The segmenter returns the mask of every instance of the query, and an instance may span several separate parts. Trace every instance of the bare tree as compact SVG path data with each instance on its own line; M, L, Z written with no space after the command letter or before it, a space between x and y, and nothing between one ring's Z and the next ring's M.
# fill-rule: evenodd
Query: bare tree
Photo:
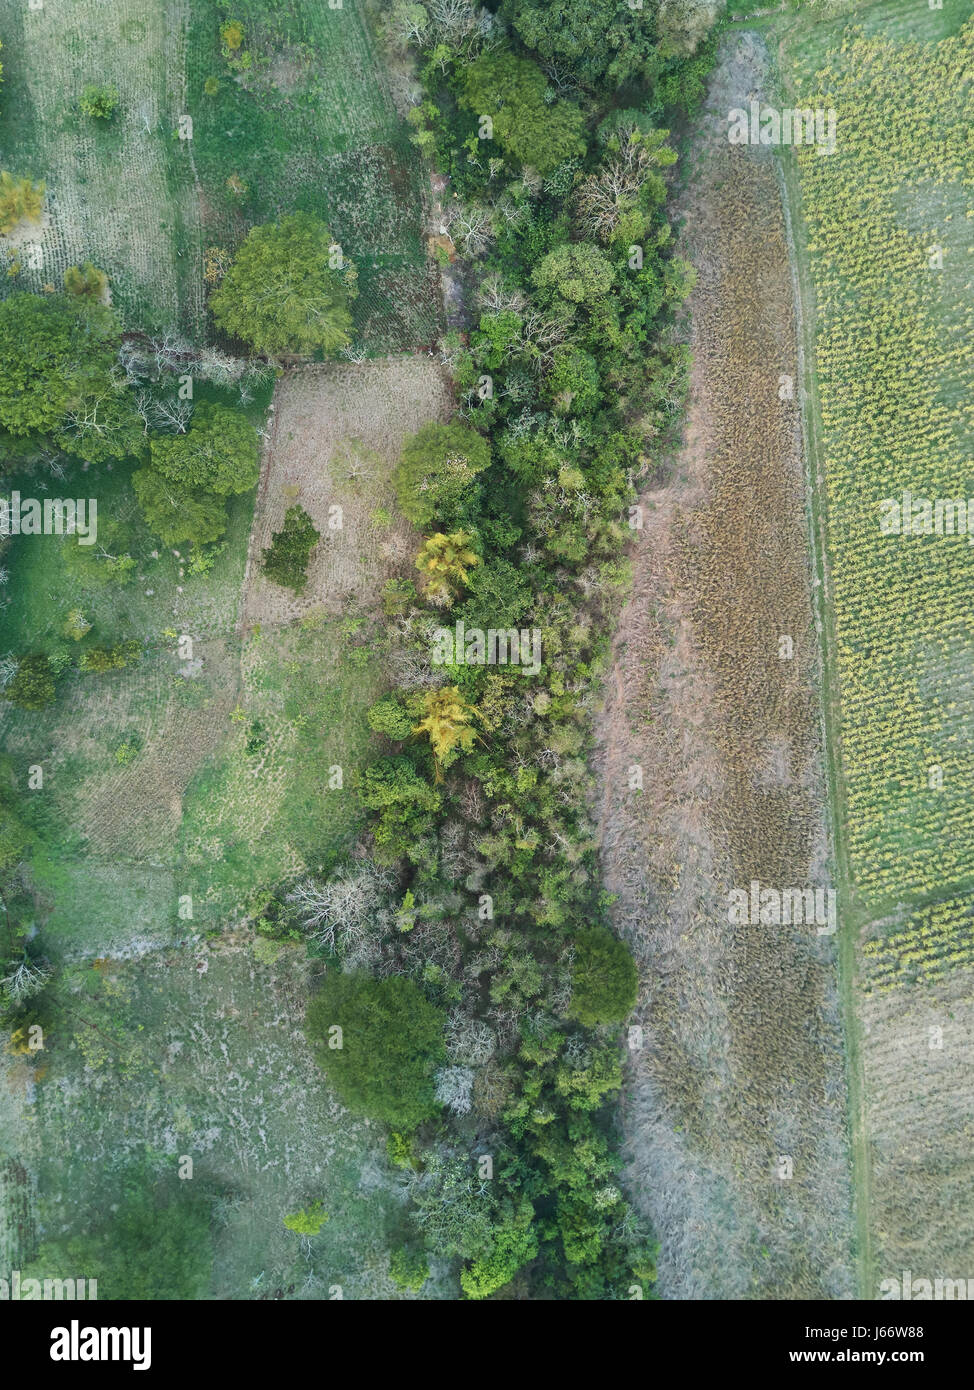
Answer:
M173 428L177 434L186 434L193 411L193 404L192 400L175 398L171 399L155 400L152 404L152 413L155 424L160 428Z
M287 896L287 901L295 907L304 927L312 939L341 954L346 954L379 929L384 931L390 911L385 899L395 884L389 873L370 863L366 863L357 869L341 868L327 881L322 883L312 878L300 882Z
M35 962L25 959L10 974L0 980L0 986L13 1002L20 1002L40 992L53 972L47 962Z
M447 1066L436 1072L435 1079L435 1095L438 1102L457 1114L465 1114L470 1111L474 1074L472 1068L459 1066Z

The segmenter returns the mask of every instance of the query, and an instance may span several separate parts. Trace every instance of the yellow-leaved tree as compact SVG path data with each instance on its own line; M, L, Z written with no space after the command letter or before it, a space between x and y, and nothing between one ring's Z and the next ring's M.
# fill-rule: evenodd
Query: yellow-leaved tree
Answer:
M427 691L422 699L423 718L413 728L413 733L424 734L429 737L434 757L437 781L442 780L443 771L454 759L458 752L469 752L477 736L471 722L477 713L476 708L466 701L456 686L447 686L435 691Z
M425 577L422 590L430 601L445 606L452 602L467 581L469 571L479 563L479 558L471 547L472 537L470 533L461 530L448 534L438 532L424 540L415 562L416 567Z

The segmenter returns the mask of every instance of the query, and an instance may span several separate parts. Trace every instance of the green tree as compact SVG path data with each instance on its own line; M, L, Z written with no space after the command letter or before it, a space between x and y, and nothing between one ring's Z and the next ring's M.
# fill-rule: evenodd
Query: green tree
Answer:
M600 400L600 378L597 363L591 355L580 348L570 345L563 345L555 349L552 355L552 366L545 381L545 397L557 415L583 415L596 409Z
M249 491L256 485L259 474L259 442L256 430L243 413L220 404L203 403L195 409L189 429L182 435L155 437L151 443L151 466L171 483L224 497Z
M329 1215L324 1209L323 1202L319 1199L307 1207L284 1217L283 1224L290 1231L309 1237L318 1235L323 1226L329 1219Z
M389 694L373 704L367 711L367 719L370 726L375 732L381 733L391 739L399 741L406 740L412 731L413 720L395 694Z
M406 440L394 480L401 509L408 519L418 526L426 526L439 517L447 522L476 506L475 478L490 464L490 444L482 435L460 423L442 424L429 423Z
M272 535L271 545L263 552L262 569L273 581L298 593L303 592L307 581L307 571L311 555L319 539L319 534L310 515L298 504L287 509L282 529Z
M16 673L2 693L3 698L23 709L33 711L43 709L52 703L55 697L55 684L48 657L42 653L29 653L19 660Z
M467 582L470 570L479 564L479 557L471 547L472 536L469 532L459 531L448 534L438 532L425 539L415 561L416 568L424 575L423 590L426 597L435 603L449 604Z
M430 1272L428 1260L424 1252L414 1247L402 1246L390 1252L390 1278L402 1289L418 1292L429 1277Z
M657 65L656 48L657 38L653 12L657 6L646 0L644 6L630 8L616 0L502 0L500 12L514 27L524 44L546 61L568 67L586 86L595 87L604 79L611 90L632 79L651 77Z
M118 90L113 84L88 84L83 88L80 100L80 108L85 115L95 119L106 121L111 119L118 107L120 98Z
M412 1130L436 1113L433 1074L445 1055L443 1038L444 1014L429 1003L416 983L400 975L378 980L363 974L344 974L330 971L307 1009L306 1029L318 1060L344 1105L399 1129Z
M623 1021L629 1014L637 1001L638 975L634 961L626 946L604 927L583 928L575 934L572 974L573 994L570 1008L571 1014L586 1026Z
M476 1258L469 1267L461 1271L460 1280L462 1288L469 1298L478 1300L488 1296L510 1282L521 1268L532 1260L538 1253L538 1242L534 1227L534 1212L530 1202L524 1200L492 1232L487 1250Z
M296 212L277 223L256 227L249 233L219 287L211 294L210 307L218 326L249 344L256 351L267 355L324 353L332 356L351 341L352 322L348 304L357 293L355 267L343 257L341 268L332 265L339 255L326 225L308 213Z
M0 302L0 427L16 436L54 433L66 436L65 423L68 412L83 413L85 404L109 388L121 330L113 312L103 305L92 305L68 295L39 296L19 292Z
M615 274L612 264L598 248L590 243L564 243L547 254L533 270L531 278L543 301L549 301L564 319L573 317L578 306L592 311L604 300L613 285Z
M479 117L490 116L493 129L492 137L503 150L519 162L545 174L567 159L584 154L583 117L578 107L563 99L550 100L548 79L532 61L507 53L493 53L481 57L463 69L459 102Z
M211 493L195 492L187 486L170 483L162 474L151 468L142 468L133 474L132 480L137 499L150 530L169 546L189 541L199 546L218 540L226 531L227 515L225 498Z

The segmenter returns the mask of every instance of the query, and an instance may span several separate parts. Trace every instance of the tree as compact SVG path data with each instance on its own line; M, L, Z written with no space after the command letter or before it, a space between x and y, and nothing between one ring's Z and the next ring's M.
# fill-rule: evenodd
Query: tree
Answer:
M656 29L651 17L652 5L646 0L645 7L629 7L614 0L503 0L500 9L502 16L512 24L524 43L548 63L564 66L587 86L594 87L607 77L610 87L618 87L630 79L649 76L655 69Z
M411 762L406 757L398 756L385 759L365 772L359 794L362 804L377 815L372 831L380 857L388 861L405 853L432 824L432 814L439 810L441 803L440 792L417 773Z
M169 546L189 541L199 546L218 540L226 531L227 517L225 498L212 494L192 491L189 487L171 484L163 475L150 468L142 468L133 474L132 480L137 499L149 528Z
M448 534L438 532L424 540L415 562L416 568L425 575L423 590L427 598L432 602L445 605L453 600L467 581L470 570L479 564L479 557L470 547L472 535L462 530Z
M370 727L376 732L380 733L393 740L400 741L405 740L412 731L413 720L394 693L381 698L367 710L367 719Z
M412 1130L436 1113L433 1074L445 1054L443 1039L444 1014L428 1002L418 985L401 975L377 980L366 975L329 972L319 993L310 1002L305 1025L317 1059L345 1106L404 1131Z
M189 429L182 435L155 437L151 443L151 467L171 483L223 497L250 491L257 484L259 473L259 442L255 428L243 413L220 404L204 403L195 409Z
M309 561L320 535L310 516L299 504L287 509L282 529L272 535L271 545L263 552L262 569L275 582L300 594L306 586Z
M481 118L488 115L492 123L492 138L517 161L544 174L571 157L584 155L583 117L579 108L564 100L549 101L548 80L531 60L506 53L492 53L479 58L462 72L460 104Z
M87 84L83 89L80 100L80 108L85 115L95 119L106 121L111 119L118 107L120 98L118 90L113 84Z
M591 354L573 345L562 345L554 350L552 357L552 367L545 380L545 395L557 415L583 415L596 409L601 398L600 379L597 363Z
M612 264L595 245L584 243L564 243L547 254L534 268L531 278L543 299L552 303L561 316L569 318L574 317L576 306L592 310L604 300L613 285L615 274Z
M451 764L458 751L467 752L472 749L476 736L471 721L476 712L473 706L466 702L456 686L448 686L435 691L428 691L422 698L422 719L413 727L413 732L429 735L435 761L437 781L441 779L443 770Z
M326 225L311 215L298 212L276 223L252 228L218 288L211 294L210 307L218 326L249 344L255 351L268 355L288 354L309 355L319 351L332 356L351 342L352 321L348 305L357 293L355 268L337 248Z
M64 274L64 284L66 292L79 297L97 300L103 299L108 283L108 276L104 271L97 268L90 262L86 262L83 267L69 267Z
M40 710L51 704L55 697L55 684L48 657L42 653L30 653L19 661L16 674L2 692L2 697L21 708L30 711Z
M66 295L37 296L19 292L0 302L0 427L17 436L52 433L68 449L77 441L67 426L66 417L84 415L87 405L111 388L115 355L122 333L112 310Z
M403 1246L397 1248L390 1253L390 1277L400 1288L418 1293L429 1277L430 1272L428 1260L424 1252L414 1247Z
M329 1215L324 1209L323 1202L319 1199L306 1208L284 1217L283 1224L289 1230L307 1237L312 1237L318 1235L323 1226L329 1219Z
M7 234L24 221L38 222L42 216L45 187L43 183L34 184L29 178L18 178L4 170L0 175L0 234Z
M538 1254L538 1242L534 1227L534 1212L530 1202L525 1200L517 1205L506 1218L492 1231L488 1249L476 1258L468 1268L461 1271L460 1280L461 1286L468 1297L475 1300L485 1298L510 1282L520 1269Z
M634 961L626 946L604 927L591 927L577 931L574 941L574 962L572 968L572 987L571 1014L586 1026L624 1021L635 1005L638 989L638 975Z
M451 519L476 506L475 477L490 464L490 446L488 441L476 431L458 423L444 425L430 422L406 440L394 480L401 508L408 519L418 526L427 526L436 518Z

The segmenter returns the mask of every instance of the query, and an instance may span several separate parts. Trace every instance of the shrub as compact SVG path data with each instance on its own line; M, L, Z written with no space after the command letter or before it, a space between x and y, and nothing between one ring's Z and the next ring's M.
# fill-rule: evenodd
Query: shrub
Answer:
M48 657L42 653L31 653L21 659L14 677L2 692L2 697L23 709L33 711L42 709L51 704L55 696L55 684Z
M28 178L17 178L5 171L0 174L0 233L7 234L23 221L38 222L42 216L45 187L43 183L35 184Z
M390 1277L398 1287L415 1292L419 1291L428 1278L430 1273L427 1257L423 1251L413 1247L404 1246L392 1251L390 1255Z
M83 89L80 100L80 108L83 114L95 119L107 121L111 119L119 105L119 93L116 87L110 84L88 84Z
M325 1211L320 1198L306 1208L284 1217L283 1224L290 1231L309 1237L318 1235L323 1226L329 1219L329 1214Z
M304 590L307 580L307 571L311 555L319 538L319 534L309 514L298 504L287 509L282 529L272 535L271 545L265 550L262 561L262 569L274 582L299 594Z

